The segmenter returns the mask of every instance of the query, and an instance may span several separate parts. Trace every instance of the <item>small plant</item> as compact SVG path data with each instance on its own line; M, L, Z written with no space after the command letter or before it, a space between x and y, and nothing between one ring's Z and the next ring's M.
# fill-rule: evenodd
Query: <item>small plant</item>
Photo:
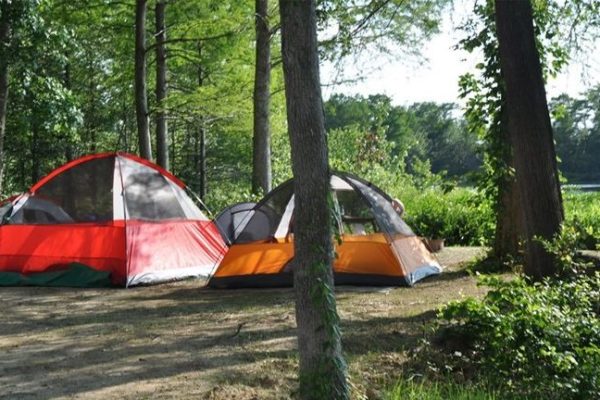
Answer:
M490 251L483 257L474 261L467 265L466 269L471 274L495 274L507 272L522 273L522 257L520 253L516 258L511 255L506 255L501 258L495 255Z
M579 249L583 248L584 236L593 233L593 228L589 227L585 228L580 225L577 220L572 223L563 226L560 232L554 239L550 241L542 239L538 239L547 251L555 256L558 277L569 279L574 279L585 273L592 268L595 264L582 256Z
M494 400L499 398L493 390L466 385L460 385L450 382L420 382L413 380L407 381L399 381L393 389L390 390L384 398L387 400Z

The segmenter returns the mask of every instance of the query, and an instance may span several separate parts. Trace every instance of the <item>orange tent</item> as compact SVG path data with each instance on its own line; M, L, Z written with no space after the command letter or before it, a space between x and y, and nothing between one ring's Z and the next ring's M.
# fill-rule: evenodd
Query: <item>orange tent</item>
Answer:
M410 285L427 276L441 273L441 268L439 264L391 205L392 199L372 184L350 174L337 172L331 177L331 189L341 242L336 248L337 256L334 261L334 276L336 284L379 285ZM291 179L270 192L263 200L247 211L236 227L227 229L236 232L235 236L229 238L232 245L209 282L211 287L254 287L287 286L292 284L291 262L294 255L293 237L294 183Z

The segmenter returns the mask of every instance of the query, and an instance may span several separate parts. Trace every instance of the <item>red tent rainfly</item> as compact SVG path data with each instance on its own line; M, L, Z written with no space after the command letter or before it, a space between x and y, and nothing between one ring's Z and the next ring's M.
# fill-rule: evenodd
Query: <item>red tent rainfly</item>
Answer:
M195 276L208 276L224 254L226 246L215 226L187 195L185 184L167 171L148 161L132 155L120 152L89 155L73 161L55 170L35 184L28 192L12 200L10 208L4 204L0 224L0 286L3 273L17 273L26 276L66 270L74 263L82 264L96 271L109 273L112 284L128 286L153 283Z

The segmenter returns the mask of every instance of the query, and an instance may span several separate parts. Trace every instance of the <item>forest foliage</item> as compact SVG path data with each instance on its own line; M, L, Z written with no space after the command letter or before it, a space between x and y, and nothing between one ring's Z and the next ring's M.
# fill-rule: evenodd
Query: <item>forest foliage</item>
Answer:
M12 41L6 54L10 56L10 89L8 109L3 196L23 191L43 175L68 160L87 153L119 150L137 153L133 99L133 3L92 0L77 5L59 1L39 0L20 10ZM208 191L207 201L216 211L229 202L250 198L253 58L253 5L251 1L235 2L210 1L201 3L173 2L167 8L168 38L169 94L163 106L169 116L169 144L173 171L194 189L198 188L199 131L204 130L206 135ZM484 142L469 132L458 105L425 103L397 107L385 94L365 97L336 94L326 101L325 110L333 168L369 175L374 171L406 174L402 181L421 190L434 175L442 177L446 191L448 182L470 185L481 170ZM562 172L567 181L578 182L597 179L598 167L594 157L600 145L600 118L598 114L598 88L593 88L577 98L561 95L552 101L557 147ZM323 2L319 10L323 28L333 24L337 27L335 40L325 38L322 47L330 59L348 56L351 49L377 42L373 33L378 19L366 19L369 9L345 7L335 2ZM272 156L274 185L291 176L278 44L276 36L271 42L274 56L271 95ZM422 25L397 34L396 43L424 41L438 30L437 18L443 8L443 3L415 2L410 8L395 16L399 25L412 15L423 15ZM153 40L149 40L149 71L153 71ZM393 177L368 176L383 186ZM349 34L358 23L363 40ZM151 115L160 108L149 95ZM148 73L149 87L154 86L154 73Z

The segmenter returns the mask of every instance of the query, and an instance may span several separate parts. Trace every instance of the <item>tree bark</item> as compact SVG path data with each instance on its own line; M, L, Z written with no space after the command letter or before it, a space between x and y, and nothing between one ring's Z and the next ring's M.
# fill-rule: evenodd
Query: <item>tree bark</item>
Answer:
M508 127L514 148L515 170L523 218L523 228L526 240L525 257L525 274L536 280L555 273L556 267L553 258L535 238L552 239L560 230L560 226L563 220L563 211L553 137L539 55L536 48L531 5L529 0L496 0L496 25L499 44L501 69L505 81Z
M168 132L167 117L164 107L164 100L167 94L167 70L166 31L165 16L166 2L163 0L158 0L155 5L156 39L156 98L158 109L156 115L156 141L157 163L162 167L169 170Z
M198 125L196 141L197 146L196 153L196 166L198 174L198 193L201 199L204 200L207 193L206 164L206 132L202 118L201 116ZM204 71L200 62L198 63L198 86L201 87L204 85ZM202 43L198 41L198 59L202 60Z
M30 99L30 108L31 112L30 116L31 138L30 144L31 158L31 184L35 184L41 177L41 165L40 161L42 157L40 150L39 139L41 135L41 129L39 117L36 115L36 111L34 95L31 95Z
M63 81L64 87L70 91L72 90L71 75L71 66L68 61L65 65L63 73ZM71 162L74 158L74 151L72 142L70 138L67 138L65 146L65 156L66 162ZM65 57L67 59L69 58L69 54L66 54Z
M206 131L201 120L198 129L198 136L197 140L199 144L198 153L198 163L197 168L199 172L199 191L198 193L201 199L204 200L207 193L206 165Z
M522 235L522 217L519 192L514 174L508 174L503 181L499 184L498 191L496 218L496 227L493 248L493 255L498 258L503 259L510 257L517 260L521 252L520 243ZM508 129L508 125L506 107L502 106L500 112L500 120L498 133L500 141L504 146L502 154L503 161L505 169L514 170L514 161L513 146ZM505 99L505 92L503 96Z
M152 156L148 114L146 78L146 43L145 32L147 4L147 0L136 0L136 15L135 38L135 97L139 150L140 156L151 161Z
M501 259L505 259L509 257L517 259L521 250L519 244L521 235L520 222L522 218L519 197L519 193L516 181L513 177L506 180L500 189L499 198L499 209L496 218L496 226L495 237L493 247L493 255Z
M298 328L298 340L300 383L300 397L304 399L349 399L345 365L342 353L333 285L332 262L333 255L332 234L328 199L330 188L330 177L319 74L319 66L316 31L315 0L298 1L280 0L280 7L282 31L282 49L288 125L291 147L295 202L294 246L295 254L293 269L296 301L296 320Z
M268 20L268 0L255 0L256 53L255 68L255 80L253 97L254 111L253 160L252 189L254 193L268 193L271 189L272 176L271 167L271 142L269 122L270 84L270 30Z
M11 33L11 27L9 14L10 2L2 2L0 25L0 195L2 194L3 186L4 164L5 159L4 150L4 142L6 131L6 123L7 109L9 90L9 68L8 53L10 45Z

